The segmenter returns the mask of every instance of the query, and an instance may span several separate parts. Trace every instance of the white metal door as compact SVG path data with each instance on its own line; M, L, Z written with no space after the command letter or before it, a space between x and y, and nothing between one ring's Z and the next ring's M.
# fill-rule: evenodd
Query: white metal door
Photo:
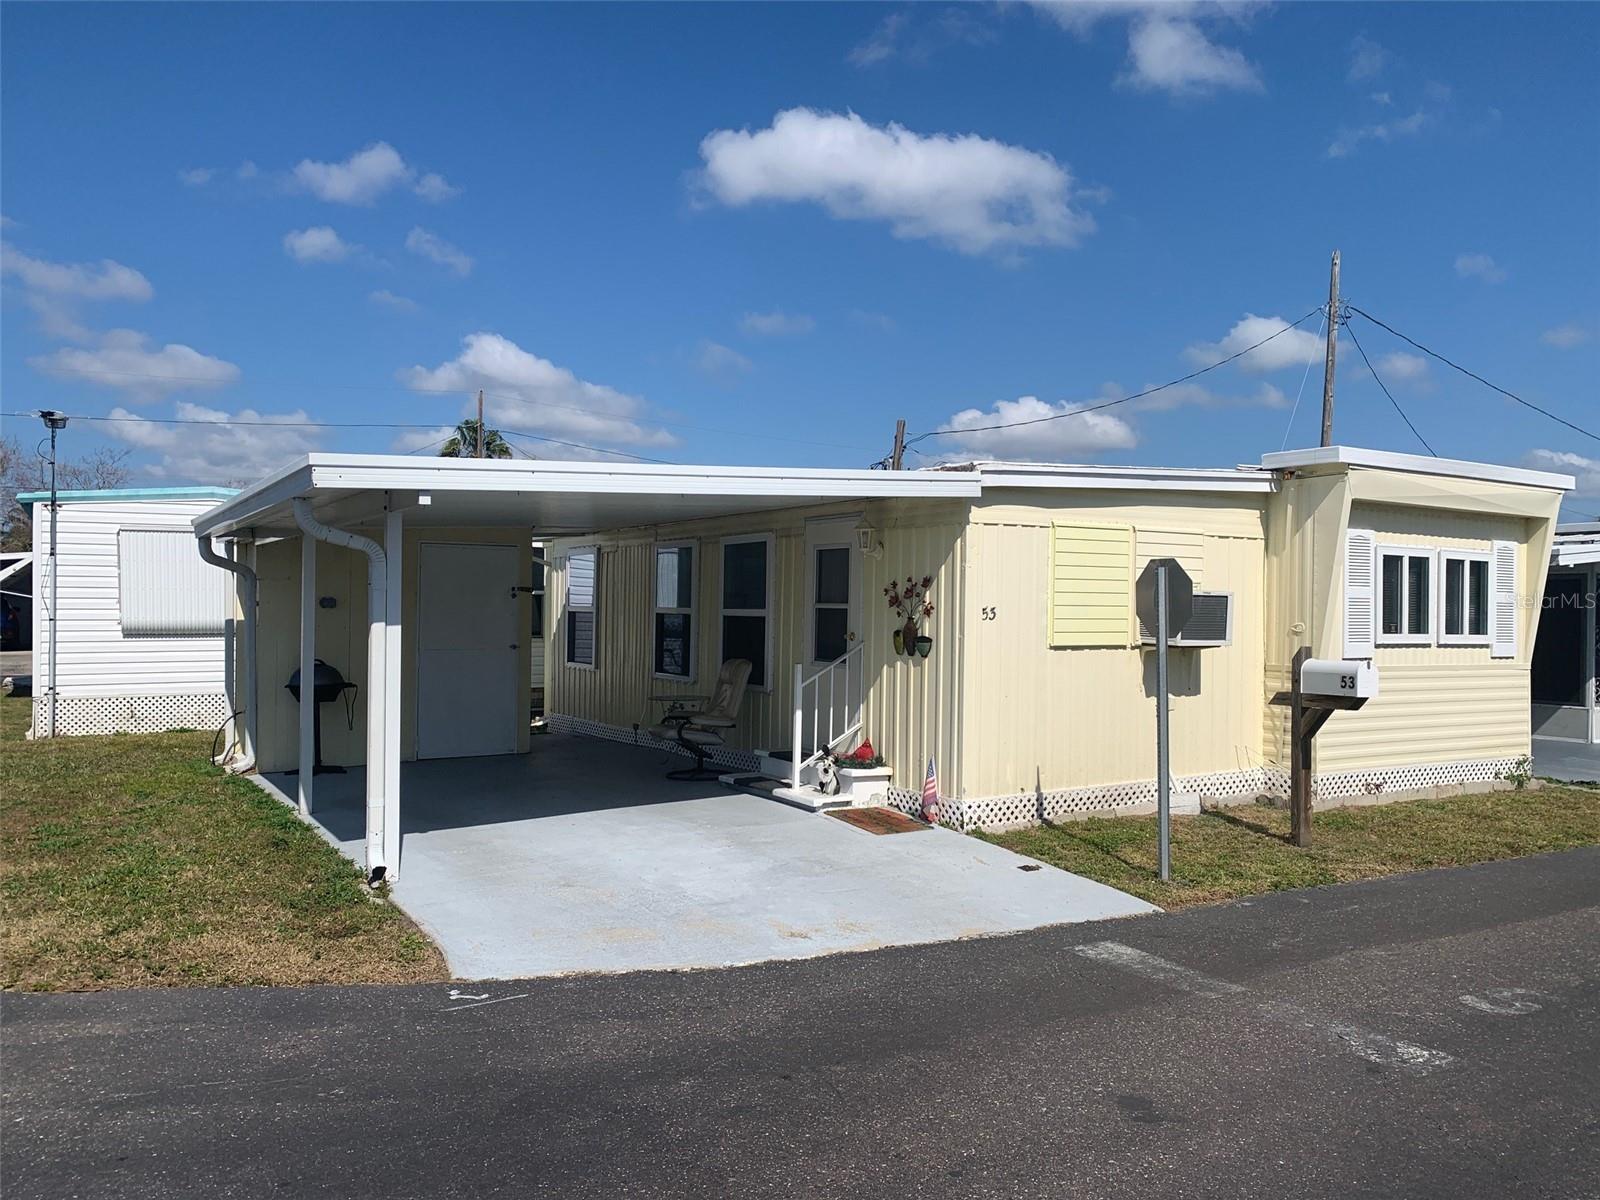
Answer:
M528 632L518 627L516 589L522 556L517 547L504 545L423 543L419 557L417 740L418 758L445 758L515 753L519 723L528 716L518 712L520 646Z

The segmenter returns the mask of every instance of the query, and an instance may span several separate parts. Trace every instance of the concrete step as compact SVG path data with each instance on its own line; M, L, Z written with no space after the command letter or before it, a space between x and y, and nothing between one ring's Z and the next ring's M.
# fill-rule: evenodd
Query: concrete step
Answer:
M724 785L801 809L815 812L848 806L849 801L842 797L825 795L816 788L805 786L797 789L789 786L787 780L756 774L745 773L721 776L720 780Z

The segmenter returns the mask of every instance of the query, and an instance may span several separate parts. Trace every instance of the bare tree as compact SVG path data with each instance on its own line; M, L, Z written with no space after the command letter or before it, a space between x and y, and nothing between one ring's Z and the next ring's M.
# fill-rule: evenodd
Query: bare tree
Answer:
M0 550L28 550L32 544L31 514L28 507L18 503L17 494L48 488L48 460L13 436L0 437ZM100 447L78 459L58 461L57 484L61 490L94 490L121 487L129 481L131 473L127 465L131 450Z

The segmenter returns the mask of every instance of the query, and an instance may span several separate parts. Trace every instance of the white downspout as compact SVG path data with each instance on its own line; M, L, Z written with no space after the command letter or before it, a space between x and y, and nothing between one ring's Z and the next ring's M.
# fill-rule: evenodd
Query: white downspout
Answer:
M370 538L323 524L314 517L310 500L299 496L292 503L298 527L312 538L365 553L368 557L368 633L366 702L366 864L369 883L378 884L391 873L384 848L386 776L385 737L388 707L386 658L387 592L387 559L383 547ZM311 696L308 682L302 681L302 704Z
M218 553L209 535L199 535L197 541L202 560L237 575L244 586L242 656L243 664L240 702L235 705L235 711L243 711L243 720L240 733L240 754L224 765L230 773L247 773L255 768L257 737L257 673L256 650L258 583L256 572L242 562Z

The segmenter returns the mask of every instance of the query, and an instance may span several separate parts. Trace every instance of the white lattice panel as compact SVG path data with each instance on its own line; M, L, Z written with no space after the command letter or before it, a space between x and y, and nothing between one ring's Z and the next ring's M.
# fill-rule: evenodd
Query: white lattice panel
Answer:
M57 736L161 732L180 729L216 730L230 716L226 697L217 693L142 695L107 697L64 697L57 700ZM48 736L48 698L36 695L33 699L33 728L36 736Z

